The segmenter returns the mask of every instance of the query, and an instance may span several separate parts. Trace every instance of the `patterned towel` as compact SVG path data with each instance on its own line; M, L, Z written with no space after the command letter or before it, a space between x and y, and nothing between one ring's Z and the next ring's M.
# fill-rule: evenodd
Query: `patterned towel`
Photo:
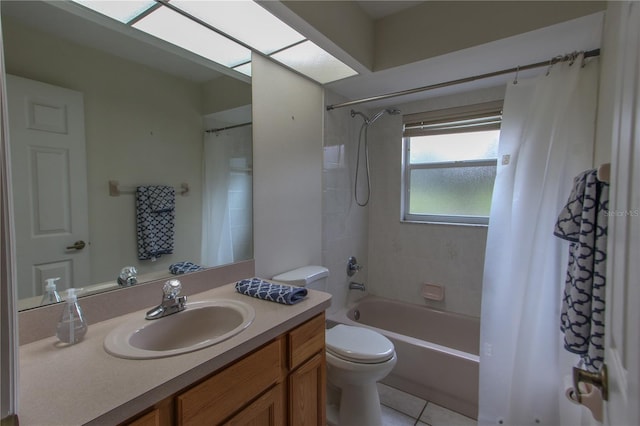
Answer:
M235 288L239 293L265 300L290 305L300 302L307 296L307 289L300 287L296 287L285 285L276 284L254 277L255 278L245 279L240 281L235 284Z
M172 254L174 242L175 196L175 188L167 186L139 186L136 190L136 207L137 229L138 257L141 261L150 259L154 261L163 254Z
M588 371L597 372L604 361L604 336L607 230L607 220L609 184L597 180L597 170L588 170L574 178L574 186L567 203L558 218L553 235L570 242L568 267L566 275L561 315L561 329L564 333L565 350L581 355Z
M198 265L191 262L183 262L179 262L169 265L169 272L175 275L187 273L191 272L195 272L203 270L204 268Z

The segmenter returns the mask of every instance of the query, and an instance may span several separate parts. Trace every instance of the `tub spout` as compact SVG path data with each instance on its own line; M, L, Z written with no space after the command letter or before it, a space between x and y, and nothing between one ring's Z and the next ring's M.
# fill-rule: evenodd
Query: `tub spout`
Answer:
M353 282L353 281L349 283L349 289L351 290L355 290L366 291L366 288L364 283Z

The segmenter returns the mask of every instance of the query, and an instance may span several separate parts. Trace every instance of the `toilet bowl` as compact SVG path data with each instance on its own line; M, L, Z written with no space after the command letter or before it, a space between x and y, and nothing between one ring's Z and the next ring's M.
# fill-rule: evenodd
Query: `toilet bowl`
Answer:
M391 341L375 331L360 327L355 327L340 324L326 331L326 341L327 379L330 384L338 388L340 396L339 401L337 424L341 426L382 425L379 396L376 383L384 378L391 372L397 361L394 347Z
M330 406L327 410L327 419L329 423L341 426L382 426L380 403L376 383L388 375L396 364L397 359L393 343L383 335L367 328L339 324L325 332L327 372L327 402ZM272 280L288 285L303 286L314 289L326 291L326 279L328 275L328 269L320 266L305 266L300 268L274 276ZM337 404L337 410L333 410L333 403Z

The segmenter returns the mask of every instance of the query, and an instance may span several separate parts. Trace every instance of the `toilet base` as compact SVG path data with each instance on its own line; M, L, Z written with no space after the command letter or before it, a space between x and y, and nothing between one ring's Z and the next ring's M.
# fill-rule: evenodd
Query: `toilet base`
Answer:
M364 425L371 426L382 426L381 411L380 402L377 387L375 382L361 386L347 386L343 388L341 394L338 421L339 426L360 426Z

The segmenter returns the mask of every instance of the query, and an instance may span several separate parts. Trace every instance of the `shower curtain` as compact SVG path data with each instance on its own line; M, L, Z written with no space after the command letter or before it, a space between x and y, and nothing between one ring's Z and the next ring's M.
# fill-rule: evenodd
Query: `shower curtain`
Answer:
M483 282L481 325L479 408L478 425L541 425L580 424L575 407L563 396L563 377L570 372L571 356L564 353L559 328L560 302L566 267L568 247L553 235L554 224L569 195L574 176L592 166L593 147L598 78L598 59L583 63L581 55L573 63L565 62L554 65L548 74L532 79L509 84L506 91L499 148L498 167L493 196L488 234Z
M216 266L235 262L233 233L232 225L234 221L230 213L233 208L233 201L230 197L230 188L232 193L244 190L234 185L234 173L245 173L251 162L251 155L252 125L213 133L208 133L205 137L204 145L203 210L203 227L201 251L203 265L210 266ZM240 172L234 172L234 167L239 168ZM250 192L250 187L245 190Z

